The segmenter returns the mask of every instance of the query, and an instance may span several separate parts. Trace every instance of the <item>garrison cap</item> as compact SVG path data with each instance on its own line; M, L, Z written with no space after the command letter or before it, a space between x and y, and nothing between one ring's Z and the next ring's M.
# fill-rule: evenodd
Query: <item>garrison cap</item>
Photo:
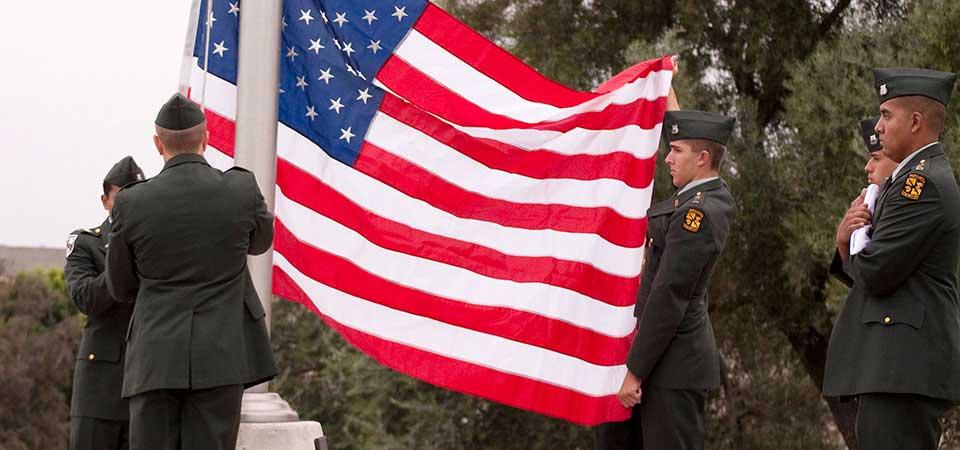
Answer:
M875 128L879 118L877 117L872 117L862 120L860 123L860 127L861 135L866 146L868 154L882 150L882 146L879 141Z
M713 141L722 145L726 144L733 130L735 119L721 114L688 110L666 111L664 122L668 142L690 139L703 139Z
M181 94L177 93L172 96L161 108L155 120L155 124L162 128L175 131L188 129L198 125L205 121L205 117L204 113L197 104Z
M944 105L948 105L957 74L926 69L908 68L882 68L874 70L875 85L881 104L893 98L905 96L924 96L932 99Z
M144 180L144 174L141 168L135 162L131 156L126 156L113 166L104 179L104 183L116 186L121 187L134 182Z

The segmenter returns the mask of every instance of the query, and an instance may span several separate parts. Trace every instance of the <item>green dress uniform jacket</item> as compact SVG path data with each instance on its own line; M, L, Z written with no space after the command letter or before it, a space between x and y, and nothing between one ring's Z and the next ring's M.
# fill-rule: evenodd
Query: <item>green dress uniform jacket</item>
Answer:
M849 258L843 268L854 284L833 329L828 350L823 395L840 397L869 393L891 393L914 394L949 400L960 400L960 298L958 294L957 266L960 261L960 190L940 144L934 144L913 157L883 190L874 214L872 240L862 252Z
M635 315L639 318L638 329L627 362L628 369L647 386L675 389L712 389L720 386L719 354L717 350L713 328L708 313L708 284L736 214L735 202L723 181L716 179L695 187L675 197L659 203L649 209L645 261Z
M105 221L101 226L87 230L77 230L70 235L64 272L70 296L77 307L87 318L78 352L73 384L70 415L76 417L90 417L107 420L124 421L129 420L127 401L121 398L123 366L124 339L133 308L130 304L117 302L109 293L104 272L107 248L107 238L111 228L109 221Z
M201 389L240 384L247 387L272 379L277 373L261 305L246 264L248 254L261 254L271 247L273 236L273 217L268 211L253 174L238 167L222 172L209 166L200 154L181 154L168 160L159 174L150 180L129 185L117 194L113 211L113 228L108 251L108 287L118 300L136 302L128 334L123 389L124 398L159 389Z

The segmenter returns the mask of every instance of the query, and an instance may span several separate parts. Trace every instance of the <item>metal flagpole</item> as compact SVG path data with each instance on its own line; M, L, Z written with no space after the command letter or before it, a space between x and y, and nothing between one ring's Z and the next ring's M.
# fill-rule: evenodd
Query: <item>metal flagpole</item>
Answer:
M242 3L240 14L238 70L238 90L235 147L235 164L253 172L270 211L274 211L276 156L276 141L278 121L279 70L282 0L260 0ZM298 420L298 415L277 394L269 393L266 383L248 389L244 396L243 411L241 415L243 422L286 422ZM272 317L271 305L272 293L272 249L262 255L249 257L248 266L258 295L266 313L266 323L269 330Z

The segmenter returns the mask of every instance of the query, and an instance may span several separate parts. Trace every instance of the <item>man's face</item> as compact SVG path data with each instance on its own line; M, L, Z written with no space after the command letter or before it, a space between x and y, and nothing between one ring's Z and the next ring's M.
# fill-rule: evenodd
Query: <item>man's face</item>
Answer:
M683 187L695 178L699 168L703 163L706 158L700 155L705 151L697 151L694 146L692 141L688 140L675 141L670 143L670 150L664 160L669 167L673 185L678 188Z
M897 163L901 161L915 149L910 148L912 139L913 117L913 111L905 107L904 98L900 97L885 101L880 107L880 117L875 128L880 140L883 154Z
M109 214L112 210L114 204L114 200L117 193L121 189L119 186L111 185L110 190L106 195L101 195L101 200L104 208Z
M890 177L898 163L885 156L882 151L871 152L869 159L864 168L867 175L868 182L871 184L883 185L886 179Z

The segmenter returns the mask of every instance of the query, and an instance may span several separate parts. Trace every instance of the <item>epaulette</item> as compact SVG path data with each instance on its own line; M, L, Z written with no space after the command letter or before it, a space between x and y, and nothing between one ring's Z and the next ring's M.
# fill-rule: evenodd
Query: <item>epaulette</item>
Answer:
M85 229L78 229L73 231L70 235L88 234L93 236L100 237L102 233L101 227L96 227Z
M147 179L135 181L127 184L122 187L121 188L119 192L121 192L130 188L136 185L144 183L145 183L151 180L148 177Z

